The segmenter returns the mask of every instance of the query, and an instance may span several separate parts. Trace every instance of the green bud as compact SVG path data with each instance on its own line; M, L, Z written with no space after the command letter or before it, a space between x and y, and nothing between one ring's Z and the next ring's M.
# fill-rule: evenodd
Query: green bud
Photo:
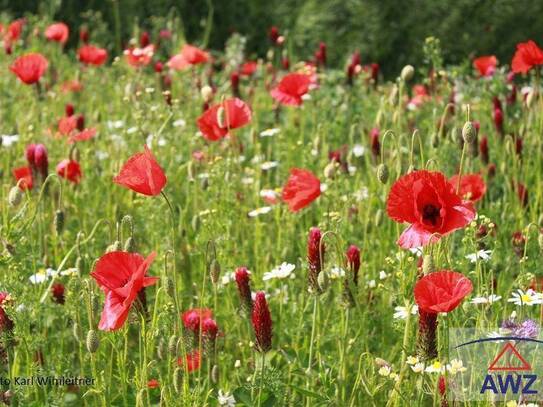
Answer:
M210 265L210 277L213 284L217 284L219 280L220 272L220 265L217 259L213 259Z
M8 202L9 206L13 207L17 207L22 201L23 197L23 193L19 187L15 186L10 189L8 196Z
M400 75L401 79L405 82L408 82L413 78L415 71L414 67L411 65L407 65L403 67L403 68Z
M328 289L329 285L329 279L326 271L322 270L318 275L317 279L318 285L321 291L324 292Z
M211 379L214 384L217 384L219 381L219 369L218 365L214 365L211 371Z
M89 330L87 334L86 343L87 349L89 353L95 353L97 350L99 346L99 340L97 332L94 330Z
M383 184L386 184L389 176L388 167L386 166L387 165L383 163L379 165L377 169L377 177L379 181Z
M65 221L65 216L63 211L58 209L55 213L54 224L55 226L55 230L58 236L61 234L63 230Z
M462 131L462 136L465 143L470 144L475 140L476 136L476 130L472 122L469 121L464 124Z
M134 252L135 250L135 240L133 237L129 237L125 242L124 249L124 251L129 252Z
M425 255L423 259L423 263L422 268L424 276L425 275L429 274L435 271L435 265L433 259L431 255L427 254L428 255Z

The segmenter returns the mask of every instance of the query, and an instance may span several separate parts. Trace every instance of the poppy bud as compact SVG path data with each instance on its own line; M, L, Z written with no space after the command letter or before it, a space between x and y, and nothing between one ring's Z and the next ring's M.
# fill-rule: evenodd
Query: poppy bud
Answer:
M55 230L58 236L62 233L64 227L65 219L64 212L61 210L56 210L54 220Z
M322 271L318 276L317 280L319 288L321 292L325 292L329 286L329 279L327 273L327 272Z
M19 187L15 186L10 189L8 196L8 203L10 207L17 207L21 202L23 198L23 193Z
M399 94L398 86L395 84L394 84L389 95L389 103L394 106L398 104L399 98Z
M415 71L414 67L411 65L407 65L402 68L401 75L400 74L401 79L405 82L408 82L413 78Z
M351 270L353 278L353 282L358 286L358 275L360 267L360 249L355 245L350 245L346 253L348 264Z
M264 292L257 292L252 314L252 322L254 330L256 342L256 349L260 352L266 352L270 350L272 345L272 323L271 316Z
M122 244L120 241L116 240L110 245L106 248L106 253L108 253L122 250Z
M212 98L213 94L213 90L211 86L207 85L206 85L202 87L200 92L201 92L202 99L206 102L210 102Z
M309 269L308 278L308 283L310 292L315 293L319 293L318 276L322 270L321 257L324 261L325 249L325 245L321 243L322 235L320 229L316 227L312 227L309 232L307 247L307 256Z
M464 124L462 131L462 137L465 143L469 144L471 143L475 140L476 136L476 130L473 124L474 123L469 121Z
M386 184L389 176L388 167L383 163L382 163L378 166L377 171L377 177L379 181L383 184Z
M84 261L82 257L78 256L76 260L75 267L78 271L79 274L83 274L84 270Z
M125 242L124 247L124 251L129 252L134 252L135 250L135 240L133 237L129 237Z
M334 178L336 173L336 169L338 168L338 163L334 161L333 161L329 163L328 163L325 168L324 171L324 176L329 179L333 179Z
M91 329L92 330L89 330L87 334L86 343L87 349L89 353L95 353L97 350L99 346L99 340L98 335L96 331Z
M146 31L145 31L141 33L140 38L140 47L143 48L144 48L150 44L150 36L148 32Z
M71 117L74 113L74 105L69 103L65 105L65 116L67 117Z
M172 298L174 298L175 290L174 282L173 281L170 277L163 278L165 290L168 295Z
M422 270L424 275L426 275L435 271L435 265L432 257L429 253L423 257L423 259Z
M238 267L235 272L235 278L237 286L241 304L242 310L243 308L249 315L252 311L253 304L250 285L250 276L248 271L246 267Z

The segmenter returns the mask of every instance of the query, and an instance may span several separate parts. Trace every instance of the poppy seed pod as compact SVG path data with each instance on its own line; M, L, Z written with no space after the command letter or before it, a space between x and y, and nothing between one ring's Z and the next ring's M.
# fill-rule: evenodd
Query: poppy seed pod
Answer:
M403 68L400 75L401 79L405 82L408 82L413 78L415 71L414 67L411 65L407 65L403 67Z
M87 334L86 343L87 349L89 353L95 353L97 350L99 346L99 340L97 332L94 330L89 330Z
M379 181L383 184L387 184L389 174L387 165L383 163L379 165L377 169L377 177Z
M10 207L17 207L21 202L23 198L23 193L19 187L15 186L10 189L8 196L8 203Z
M476 136L476 130L473 124L473 122L469 121L467 121L464 125L462 131L462 137L465 143L470 144L475 140Z

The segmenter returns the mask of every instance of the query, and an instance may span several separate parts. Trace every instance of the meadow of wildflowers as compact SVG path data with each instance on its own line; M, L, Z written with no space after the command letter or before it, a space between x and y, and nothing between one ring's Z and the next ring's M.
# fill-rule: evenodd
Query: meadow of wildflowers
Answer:
M507 62L480 55L464 67L442 65L440 40L429 37L423 45L427 58L404 67L395 80L384 80L378 64L354 49L342 68L327 66L327 43L301 56L289 52L289 37L275 26L268 29L269 53L258 56L244 53L245 38L235 33L221 50L206 50L163 27L138 33L117 56L107 44L95 43L91 26L79 30L60 22L24 19L1 22L0 93L0 402L14 405L163 406L351 406L456 405L449 392L456 375L471 368L448 354L449 328L482 328L527 338L537 338L543 313L543 108L540 79L543 52L533 38L519 44ZM503 402L510 406L536 406L517 394ZM80 37L76 49L64 48L70 36Z

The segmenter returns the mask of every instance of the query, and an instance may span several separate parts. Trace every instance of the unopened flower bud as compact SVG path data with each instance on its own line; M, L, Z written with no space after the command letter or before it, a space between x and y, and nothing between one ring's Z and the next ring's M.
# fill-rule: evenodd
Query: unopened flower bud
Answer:
M334 162L331 162L326 166L324 170L324 174L326 178L330 179L334 178L338 166L336 161L332 161Z
M79 342L81 340L80 331L79 323L75 322L72 327L72 333L75 339Z
M56 210L54 220L55 230L58 236L59 235L61 234L63 230L65 221L65 216L63 211L61 210Z
M217 384L219 381L219 369L218 365L214 365L211 372L211 379L214 384Z
M213 284L217 284L219 280L220 272L220 265L217 259L213 259L210 265L210 277Z
M124 251L129 252L134 252L135 250L135 240L133 237L129 237L125 242L124 249Z
M318 285L321 291L324 292L328 289L329 285L329 279L326 271L322 271L324 272L319 273L318 278L317 276Z
M99 340L97 332L94 330L89 330L87 334L86 342L87 350L91 353L95 353L97 350L99 346Z
M17 207L21 202L23 198L23 193L19 187L15 186L10 189L8 196L8 204L12 207Z
M208 103L211 101L213 94L213 89L208 85L206 85L201 88L201 95L203 100Z
M464 142L469 144L473 142L475 140L476 136L476 130L472 122L469 121L464 124L462 131L462 137L464 141Z
M404 82L408 82L409 81L413 78L415 71L414 67L411 65L407 65L405 66L404 66L401 72L401 78Z
M118 251L121 251L122 249L122 243L118 240L117 240L109 246L107 247L106 252L107 253Z
M222 105L218 108L217 113L217 123L220 128L224 128L225 126L225 110L223 106Z
M389 176L388 167L386 166L387 165L383 163L379 165L377 169L377 177L379 181L383 184L386 184Z
M426 275L435 271L435 265L433 259L431 255L428 254L424 256L423 261L422 270L424 275Z
M164 286L167 294L172 298L174 297L175 289L174 283L172 279L169 277L167 277L163 279L164 283Z

